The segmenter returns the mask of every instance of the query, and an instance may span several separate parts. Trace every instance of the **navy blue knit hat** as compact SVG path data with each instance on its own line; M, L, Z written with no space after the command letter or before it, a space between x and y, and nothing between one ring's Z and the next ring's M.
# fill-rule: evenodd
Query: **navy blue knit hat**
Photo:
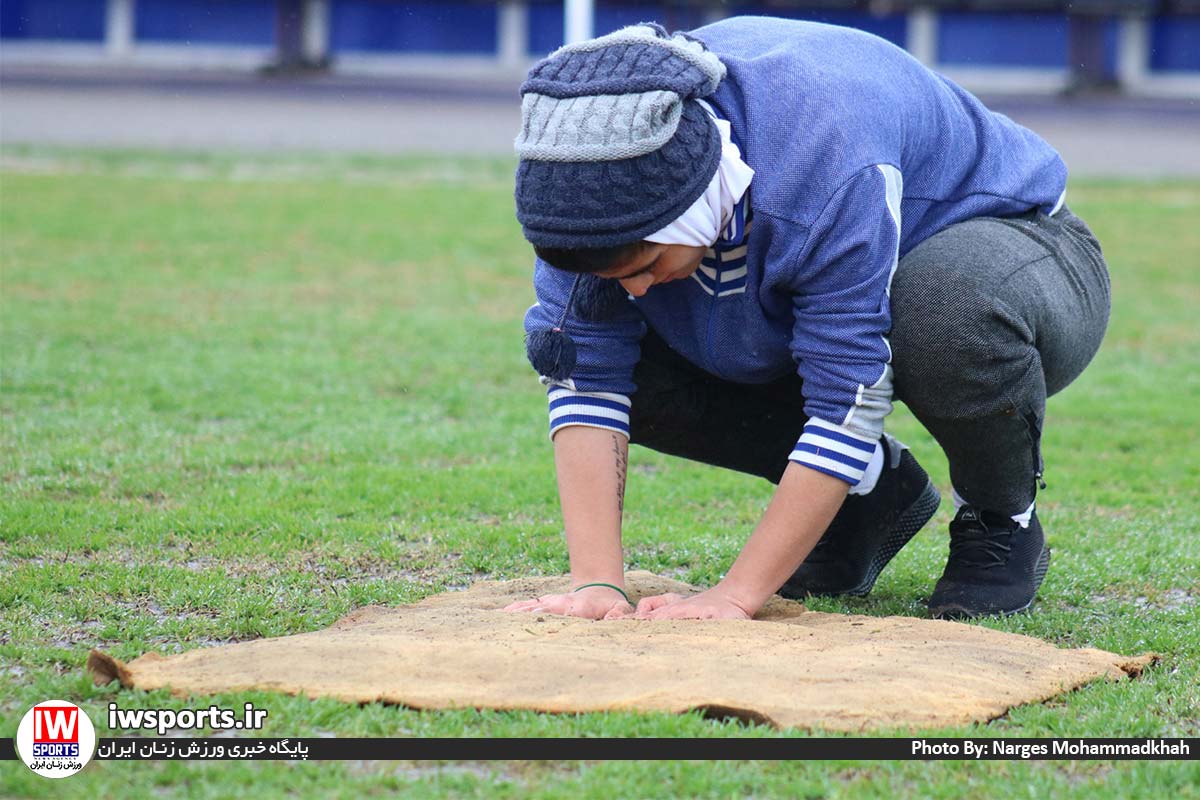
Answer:
M669 35L660 25L645 23L560 49L533 67L522 87L522 129L514 144L521 160L516 177L516 210L525 236L533 245L560 248L602 248L633 243L675 221L702 195L717 169L721 154L721 137L713 121L695 100L713 92L725 75L725 65L699 41L684 34Z

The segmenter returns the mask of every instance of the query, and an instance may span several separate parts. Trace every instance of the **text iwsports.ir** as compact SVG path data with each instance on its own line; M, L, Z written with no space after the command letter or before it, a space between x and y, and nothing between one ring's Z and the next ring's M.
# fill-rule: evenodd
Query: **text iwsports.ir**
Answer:
M268 711L254 708L252 703L247 702L241 711L213 706L201 709L119 709L114 701L108 704L108 727L115 730L156 730L159 735L165 735L167 731L177 729L201 729L228 730L235 729L257 730L263 727Z

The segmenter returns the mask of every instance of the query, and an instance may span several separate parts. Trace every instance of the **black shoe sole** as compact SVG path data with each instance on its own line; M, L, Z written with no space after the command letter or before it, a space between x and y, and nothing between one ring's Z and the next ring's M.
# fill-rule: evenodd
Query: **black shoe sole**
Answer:
M935 619L954 620L971 619L989 616L1008 617L1026 611L1031 607L1048 571L1051 558L1051 550L1044 545L1042 551L1036 564L1033 577L1034 581L1033 593L1025 604L1016 608L982 612L964 608L957 605L950 605L937 608L930 608L930 616Z
M932 482L927 482L922 494L902 513L893 526L891 532L874 555L863 581L857 586L847 591L836 593L826 593L820 596L830 596L847 595L857 597L864 597L870 593L880 573L894 557L936 513L940 503L940 494Z

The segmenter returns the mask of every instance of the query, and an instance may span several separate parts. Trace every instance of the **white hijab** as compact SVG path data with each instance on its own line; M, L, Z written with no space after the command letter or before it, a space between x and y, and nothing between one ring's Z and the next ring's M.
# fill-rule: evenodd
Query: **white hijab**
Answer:
M703 194L676 220L653 234L645 237L646 241L665 244L679 244L710 247L716 242L731 220L734 207L749 187L754 171L742 160L739 148L731 141L731 127L728 121L718 118L707 103L697 100L712 117L720 133L722 144L721 158L717 170Z

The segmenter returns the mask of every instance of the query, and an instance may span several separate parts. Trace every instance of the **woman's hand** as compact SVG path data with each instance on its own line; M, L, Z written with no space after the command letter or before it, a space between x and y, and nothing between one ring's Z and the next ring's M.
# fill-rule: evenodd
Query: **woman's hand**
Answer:
M719 585L701 593L687 597L672 593L643 598L638 604L634 619L751 619L753 614L726 594Z
M596 620L621 618L632 614L634 610L621 594L613 589L601 586L591 586L571 593L545 595L534 599L514 602L501 610L512 612L541 612L553 614L579 617Z

